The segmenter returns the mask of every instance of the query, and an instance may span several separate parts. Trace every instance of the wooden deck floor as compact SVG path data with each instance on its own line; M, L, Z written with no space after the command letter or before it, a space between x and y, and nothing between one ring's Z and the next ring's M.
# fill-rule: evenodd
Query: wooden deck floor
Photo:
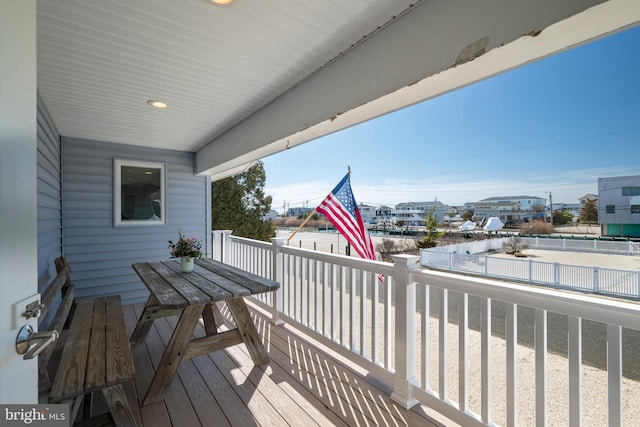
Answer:
M429 409L418 406L408 411L389 399L389 390L381 390L360 373L354 371L321 346L310 344L301 332L289 326L274 326L256 310L252 308L252 314L270 356L270 363L255 368L244 345L239 345L182 363L164 401L139 408L141 418L145 426L303 426L365 426L372 425L395 426L441 426L428 417ZM139 402L143 398L177 318L156 320L145 342L132 346L136 372L135 385L131 384L129 389L130 395L134 386ZM130 334L144 305L138 304L124 307L128 330ZM198 333L205 334L201 325Z

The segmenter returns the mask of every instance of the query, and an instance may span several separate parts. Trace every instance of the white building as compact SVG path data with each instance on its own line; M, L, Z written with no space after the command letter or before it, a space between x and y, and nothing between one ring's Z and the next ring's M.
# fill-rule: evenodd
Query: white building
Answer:
M631 176L600 178L598 180L598 217L601 228L601 235L606 236L640 237L640 175Z
M442 202L435 200L436 201L422 202L408 202L400 203L395 206L395 213L396 221L403 221L404 225L415 226L424 226L424 218L430 210L433 210L434 215L439 223L443 223L445 219L445 215L452 210L449 206L443 204Z
M517 202L476 202L473 219L476 221L484 221L491 217L497 217L505 224L515 224L523 221L526 216L521 208L521 205Z
M372 224L376 222L376 208L372 206L363 204L363 203L358 204L358 208L361 214L364 223L367 224Z

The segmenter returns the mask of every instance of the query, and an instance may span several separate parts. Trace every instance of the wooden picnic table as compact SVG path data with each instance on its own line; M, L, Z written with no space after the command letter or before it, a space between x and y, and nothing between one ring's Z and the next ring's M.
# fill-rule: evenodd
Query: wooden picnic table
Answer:
M143 401L143 406L163 399L176 373L181 361L190 359L237 344L244 342L256 366L268 362L269 358L251 318L243 297L276 290L280 285L278 283L210 259L195 260L194 272L182 273L179 262L175 261L134 263L132 266L151 293L130 339L132 345L143 341L155 319L179 314L180 316ZM218 327L222 322L222 317L215 302L225 302L236 325L236 329L218 332ZM191 339L200 316L203 318L206 336L198 339Z

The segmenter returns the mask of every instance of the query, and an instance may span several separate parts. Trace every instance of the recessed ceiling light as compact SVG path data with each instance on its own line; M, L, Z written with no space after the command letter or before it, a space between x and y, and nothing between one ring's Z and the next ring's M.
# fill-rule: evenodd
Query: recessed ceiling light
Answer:
M148 104L153 107L156 108L160 109L164 109L168 108L168 104L164 102L156 100L148 100L147 103Z
M234 0L209 0L213 3L221 5L226 5L232 2Z

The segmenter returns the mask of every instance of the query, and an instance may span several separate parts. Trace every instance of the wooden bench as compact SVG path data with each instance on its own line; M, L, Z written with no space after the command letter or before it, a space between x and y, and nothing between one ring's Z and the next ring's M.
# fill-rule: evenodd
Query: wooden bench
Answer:
M40 325L40 330L56 330L60 333L66 322L70 325L67 339L64 345L53 383L49 391L48 365L53 353L52 345L39 354L40 396L47 396L45 402L70 404L71 419L75 419L81 403L86 395L84 415L87 416L91 413L92 393L101 391L104 396L114 423L119 426L136 426L141 424L138 416L134 416L122 385L134 379L134 365L128 339L120 297L112 296L76 302L74 286L71 280L69 266L64 258L57 258L56 262L57 276L42 294L41 301L44 306L41 319L46 319L48 310L61 294L60 304L47 329ZM81 423L94 426L99 418L103 424L105 416L101 415L95 420L86 420Z

